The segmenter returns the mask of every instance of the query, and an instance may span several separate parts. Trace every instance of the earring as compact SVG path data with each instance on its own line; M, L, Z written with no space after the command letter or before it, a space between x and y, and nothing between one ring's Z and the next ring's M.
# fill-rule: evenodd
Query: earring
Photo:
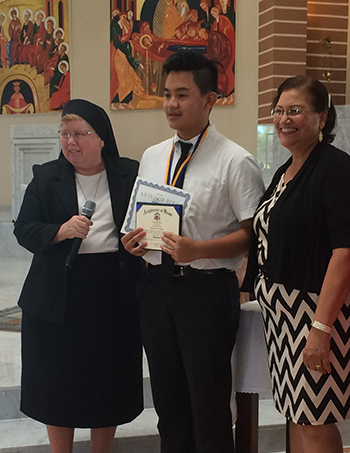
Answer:
M322 142L323 140L323 134L322 129L319 133L319 142Z

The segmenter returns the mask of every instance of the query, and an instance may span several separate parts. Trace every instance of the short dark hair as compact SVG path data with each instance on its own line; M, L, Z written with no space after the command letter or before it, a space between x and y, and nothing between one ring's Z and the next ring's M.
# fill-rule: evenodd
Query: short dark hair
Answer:
M327 89L323 83L316 79L310 77L298 75L300 76L291 77L285 80L278 88L277 94L272 103L272 109L276 106L282 93L286 91L294 89L305 90L310 96L312 105L315 112L319 113L325 111L329 112L326 123L322 130L323 136L323 141L326 143L330 143L334 140L335 134L332 133L336 123L336 111Z
M168 58L163 66L163 73L167 75L171 72L189 72L193 74L193 78L202 95L212 92L217 92L218 82L218 77L217 62L208 59L199 53L189 50L182 50L175 53Z

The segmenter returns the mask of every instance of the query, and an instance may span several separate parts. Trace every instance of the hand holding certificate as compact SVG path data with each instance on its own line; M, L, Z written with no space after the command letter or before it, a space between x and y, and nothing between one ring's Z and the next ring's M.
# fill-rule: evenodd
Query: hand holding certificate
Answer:
M181 218L187 210L190 204L191 198L191 194L178 188L154 183L137 177L131 196L127 212L121 231L123 233L128 233L141 226L147 233L145 240L148 244L148 248L155 250L161 250L159 245L163 243L160 238L164 231L169 231L178 234L180 233ZM160 221L155 218L156 212L150 212L146 213L143 209L147 211L146 206L148 206L148 210L155 208L161 217ZM167 210L167 215L159 209Z
M161 245L164 244L161 238L165 231L174 233L180 235L182 206L180 205L168 205L144 203L137 202L136 227L142 227L146 233L146 235L143 239L147 244L146 249L157 250L161 250Z

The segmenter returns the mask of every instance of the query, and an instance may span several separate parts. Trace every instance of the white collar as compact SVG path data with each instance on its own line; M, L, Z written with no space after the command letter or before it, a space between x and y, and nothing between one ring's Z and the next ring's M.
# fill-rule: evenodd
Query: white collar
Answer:
M200 134L197 135L189 140L185 140L181 139L176 131L174 135L173 142L175 145L176 150L180 150L179 140L180 141L187 143L191 143L192 145L191 153L197 141ZM217 132L213 123L210 123L209 129L208 130L208 134L206 138L206 139L214 133Z

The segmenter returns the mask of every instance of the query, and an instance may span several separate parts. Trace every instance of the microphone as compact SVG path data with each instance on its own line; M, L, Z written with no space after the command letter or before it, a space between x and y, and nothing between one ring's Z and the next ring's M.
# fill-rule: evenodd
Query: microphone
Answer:
M67 258L66 265L67 267L71 268L73 267L73 263L77 254L82 241L82 239L77 237L73 239L73 241L72 248ZM94 213L95 211L96 205L95 201L87 200L84 205L82 209L81 215L83 215L90 220Z

